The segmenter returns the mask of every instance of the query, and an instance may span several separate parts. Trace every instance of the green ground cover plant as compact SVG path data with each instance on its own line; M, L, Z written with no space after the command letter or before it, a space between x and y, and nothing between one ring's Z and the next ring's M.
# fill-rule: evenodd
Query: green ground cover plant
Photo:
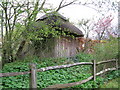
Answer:
M68 68L62 69L53 70L42 72L38 72L37 75L37 87L40 88L44 88L50 85L58 84L62 84L67 83L75 82L86 79L87 77L91 76L90 71L90 66L86 66L80 65L82 66L76 66ZM23 61L22 62L20 61L16 61L12 63L9 63L5 65L2 71L2 73L13 72L21 72L28 71L29 69L29 64L30 62L35 63L36 63L38 69L39 68L51 66L60 65L66 64L65 62L67 62L67 64L72 63L75 63L72 61L67 60L69 59L63 58L58 59L52 58L48 58L40 59L36 57L35 57L31 59L33 60L31 62L29 58L27 58ZM2 84L3 88L29 88L29 75L17 75L19 76L3 77L2 78Z
M116 39L114 40L109 42L104 45L98 45L100 46L99 48L95 48L96 50L94 55L92 54L81 53L75 56L76 57L64 58L39 58L35 56L36 57L28 57L23 60L18 60L14 62L5 64L2 71L1 71L2 73L13 72L21 72L28 71L29 69L29 64L32 63L36 63L37 67L37 69L44 67L60 65L67 64L71 64L77 62L91 62L92 59L95 59L99 61L108 59L117 58L118 54L117 47L114 47L117 45L117 41L115 41ZM37 87L40 88L45 88L50 85L58 84L62 84L76 82L86 79L90 76L91 76L91 66L88 66L83 65L79 66L76 66L68 68L62 69L53 70L42 72L38 72L37 75ZM6 77L2 77L2 85L0 88L29 88L29 75L20 75L18 76ZM113 71L109 73L106 73L109 75L105 77L99 77L98 75L96 82L92 81L92 80L84 84L78 85L70 88L98 88L106 82L115 78L117 78L120 76L119 71L120 73L120 70L116 71ZM107 54L108 52L108 50L110 54ZM101 54L101 50L103 51ZM113 55L111 54L112 52L113 54ZM106 58L103 58L104 56ZM107 51L105 51L106 49ZM102 58L100 58L101 56ZM110 46L111 45L113 46ZM100 55L97 55L98 54Z
M76 66L69 68L54 70L47 71L43 72L38 72L37 75L37 87L40 88L45 88L50 85L58 84L62 84L76 82L83 80L91 76L91 73L90 66L80 65L82 66ZM29 75L18 75L20 76L3 77L2 80L2 84L3 88L29 88ZM2 71L3 73L8 72L21 72L28 71L29 69L30 58L26 58L23 62L19 61L13 62L14 63L9 63L5 65ZM37 64L37 68L48 67L48 66L61 65L65 63L65 62L70 63L74 63L73 61L67 62L70 61L65 58L58 59L52 58L48 58L40 59L36 57L35 56L31 62L35 63ZM71 88L98 88L101 84L102 86L103 82L107 82L107 80L110 80L119 76L118 72L111 72L107 79L105 79L101 77L97 77L97 78L96 82L92 81L92 80L84 84L73 87ZM83 57L80 54L80 57L79 55L76 57L83 58L84 58L84 54Z
M114 79L108 82L103 85L101 85L101 88L118 88L119 87L118 84L120 80L120 78L115 78L117 79Z
M119 88L120 72L120 70L116 70L118 71L111 71L107 73L104 77L97 76L96 81L95 82L91 80L92 81L87 82L84 84L78 85L71 88L100 88L98 89L102 88ZM112 82L112 80L113 80L113 81ZM117 84L117 85L116 86L116 84ZM117 87L117 86L118 86L119 87Z

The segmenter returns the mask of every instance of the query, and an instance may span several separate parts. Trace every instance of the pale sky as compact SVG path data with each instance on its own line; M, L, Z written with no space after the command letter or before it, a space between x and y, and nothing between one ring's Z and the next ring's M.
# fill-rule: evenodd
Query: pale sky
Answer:
M95 17L100 15L98 12L91 8L85 6L79 5L71 5L66 7L65 7L60 10L59 13L60 13L67 18L69 18L69 20L75 24L79 23L77 22L84 18L85 19L91 19ZM45 8L46 6L47 8L49 7L52 8L50 7L54 8L57 8L59 4L61 1L62 0L46 0ZM117 11L116 13L111 11L111 12L106 13L108 14L112 13L112 15L117 17ZM81 1L83 3L86 1L90 1L88 2L93 1L95 1L93 0L78 0L78 2ZM29 1L27 0L16 0L20 2L27 1ZM38 18L42 16L44 14L40 14L38 17ZM70 2L70 1L74 1L72 0L64 0ZM30 1L35 1L37 0L28 0ZM118 1L116 2L120 1L120 0L115 0L113 1ZM10 0L13 1L15 0ZM3 0L5 1L7 0ZM44 0L40 0L42 1ZM96 1L98 0L95 0Z
M99 13L95 10L91 8L81 5L71 5L66 7L65 7L60 10L59 13L60 13L67 18L69 18L70 22L74 23L74 26L75 24L78 28L78 22L82 19L88 19L93 20L93 18L97 17L97 18L101 17L101 14ZM112 25L115 26L119 25L118 24L118 12L117 11L115 12L111 10L112 11L106 12L105 16L106 15L107 16L111 14L112 14L112 15L114 18L113 22L112 20ZM59 4L61 0L48 0L49 3L51 3L53 8L58 7ZM104 7L105 11L107 8L105 5ZM81 1L86 1L84 0L78 0ZM116 1L120 1L118 0L113 0ZM87 0L90 1L92 0ZM72 0L68 0L70 1Z
M90 8L84 6L78 5L72 5L65 7L60 10L59 13L60 13L67 18L69 18L70 21L74 23L76 23L83 18L89 19L94 17L97 13L96 11ZM55 8L58 7L59 4L61 0L48 0L47 2L51 4L51 7ZM85 0L78 0L81 1L87 1ZM65 0L68 1L72 1L70 0Z
M76 5L73 5L69 6L60 10L59 12L65 16L71 19L69 20L73 22L76 23L83 18L87 19L91 19L98 13L96 11L90 8L84 6Z
M70 22L73 22L74 24L78 24L78 20L79 21L84 18L85 19L92 19L97 16L98 18L100 15L102 14L100 14L95 10L91 8L85 6L79 5L71 5L66 7L65 7L60 10L59 13L60 13L67 18L69 18ZM61 0L47 0L47 3L50 3L52 8L58 7L59 4ZM109 11L111 12L107 12L106 15L113 14L111 15L115 16L113 23L113 24L117 24L114 22L117 22L118 18L117 20L117 12ZM90 0L77 0L80 1L84 2L87 1L92 1ZM116 1L120 1L120 0L113 0ZM68 1L72 1L70 0L65 0Z

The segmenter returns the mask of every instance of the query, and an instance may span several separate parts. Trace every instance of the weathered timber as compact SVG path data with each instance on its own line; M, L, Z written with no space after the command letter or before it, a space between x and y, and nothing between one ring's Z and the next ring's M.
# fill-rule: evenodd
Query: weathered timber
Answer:
M108 71L116 70L116 68L108 68L106 69L101 71L96 74L97 76Z
M75 63L66 65L52 66L43 68L38 69L37 71L39 72L51 70L58 69L66 68L79 65L92 65L92 62L83 62L79 63Z
M120 68L118 66L118 60L116 60L116 69Z
M71 87L85 83L91 80L92 78L93 80L93 76L88 77L87 79L77 82L65 84L58 84L49 86L45 89L50 88L66 88ZM98 73L96 73L96 76L100 75L108 71L116 70L116 68L109 68L104 70L103 70Z
M90 77L84 80L77 82L65 84L58 84L49 86L46 88L66 88L78 85L85 83L89 81L94 77L92 76L90 76Z
M93 67L92 71L93 75L93 80L96 81L96 60L91 61L93 62L92 69Z
M28 71L24 72L18 72L6 73L0 73L0 77L13 76L22 75L31 73L29 72L31 71Z
M59 69L66 68L79 65L92 65L92 62L83 62L79 63L75 63L66 65L52 66L43 68L37 69L37 72L41 72L50 70ZM31 71L28 71L24 72L19 72L5 73L0 73L0 77L13 76L22 75L31 73L29 72Z
M79 65L91 65L94 63L90 62L80 62L82 63L77 63L65 65L53 66L42 68L36 70L39 72L51 70L58 69L66 68ZM13 76L22 75L31 73L29 72L31 71L28 71L24 72L19 72L5 73L0 73L0 77ZM105 63L112 62L116 61L116 59L112 59L112 60L103 61L96 63L96 65ZM120 68L120 67L119 66L119 68Z
M36 69L36 64L32 64L34 63L30 64L30 73L31 71L30 76L30 80L29 78L30 82L29 87L33 89L37 88L37 84L36 80L37 82Z
M114 62L118 59L111 59L113 60L101 61L95 64L97 65L106 63L113 62Z

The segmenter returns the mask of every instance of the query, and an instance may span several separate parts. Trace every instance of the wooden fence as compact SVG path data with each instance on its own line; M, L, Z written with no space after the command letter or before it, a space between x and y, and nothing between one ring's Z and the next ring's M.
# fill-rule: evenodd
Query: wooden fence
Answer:
M70 64L66 65L52 66L47 67L38 69L36 69L36 65L34 64L30 64L30 71L23 72L19 72L5 73L0 73L0 77L13 76L19 75L30 74L30 85L29 83L31 89L32 88L37 88L37 82L36 84L37 79L36 74L38 72L43 72L45 71L58 69L67 68L74 66L83 65L92 65L92 76L91 76L84 80L77 82L70 83L66 84L58 84L49 86L46 88L66 88L82 84L87 82L91 80L92 78L95 82L96 78L96 76L100 75L108 71L115 70L117 70L119 68L118 65L118 61L117 59L114 59L105 61L97 62L96 64L96 60L94 60L91 62L83 62ZM97 73L96 70L97 66L101 64L109 63L110 62L114 62L116 63L115 67L111 68L108 68Z

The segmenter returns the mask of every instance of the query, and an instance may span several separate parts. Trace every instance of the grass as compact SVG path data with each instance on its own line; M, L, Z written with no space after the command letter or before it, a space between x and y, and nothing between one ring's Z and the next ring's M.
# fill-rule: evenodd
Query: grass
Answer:
M120 88L120 84L118 82L120 81L120 77L118 78L117 78L105 83L105 84L100 87L101 88Z

